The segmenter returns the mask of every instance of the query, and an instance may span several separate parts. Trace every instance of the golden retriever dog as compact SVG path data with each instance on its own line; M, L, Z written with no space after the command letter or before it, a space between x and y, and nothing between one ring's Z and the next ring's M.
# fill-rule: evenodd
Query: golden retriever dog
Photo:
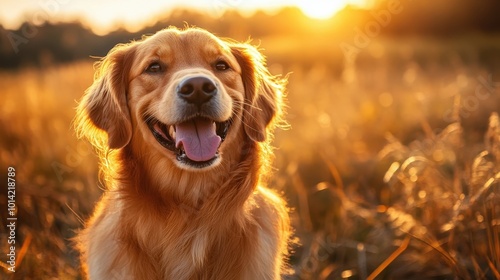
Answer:
M96 147L101 159L101 172L106 189L94 213L76 239L84 270L90 279L209 279L226 280L245 279L252 280L279 279L284 271L290 228L286 205L279 195L264 186L270 168L272 131L280 119L285 79L271 76L266 67L264 57L252 45L219 38L204 30L195 28L178 29L170 27L140 41L114 47L100 62L93 85L87 90L78 106L75 127L80 136L86 137Z

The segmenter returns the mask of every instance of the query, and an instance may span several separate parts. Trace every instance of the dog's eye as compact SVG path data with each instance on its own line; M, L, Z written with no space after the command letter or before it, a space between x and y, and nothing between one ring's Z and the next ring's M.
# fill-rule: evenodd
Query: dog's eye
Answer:
M215 69L219 71L223 71L228 69L230 68L227 62L223 61L217 61L215 65Z
M155 73L162 72L164 69L163 65L161 63L157 62L153 62L146 68L145 72L150 73Z

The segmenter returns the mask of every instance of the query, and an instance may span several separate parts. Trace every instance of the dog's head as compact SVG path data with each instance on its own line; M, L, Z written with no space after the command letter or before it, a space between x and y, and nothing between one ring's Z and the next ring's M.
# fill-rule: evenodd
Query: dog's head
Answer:
M243 147L238 141L264 142L270 135L270 127L280 110L283 81L271 76L266 68L263 56L253 47L245 43L239 43L220 39L205 30L191 28L181 31L170 27L139 42L116 46L101 62L94 84L88 89L78 108L76 123L78 131L96 143L104 136L107 140L106 149L121 149L137 141L148 149L171 159L180 169L203 170L217 165L224 160L224 153L241 153L241 151L228 151L229 147Z

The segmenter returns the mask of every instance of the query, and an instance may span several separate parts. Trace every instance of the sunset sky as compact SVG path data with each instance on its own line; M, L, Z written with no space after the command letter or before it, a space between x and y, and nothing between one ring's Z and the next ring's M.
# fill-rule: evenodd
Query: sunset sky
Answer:
M131 29L138 29L144 24L151 23L160 13L164 14L176 7L186 7L195 8L217 17L223 14L225 10L236 9L245 14L250 14L257 9L263 9L269 12L274 12L285 6L297 6L308 16L319 19L330 17L349 4L361 6L366 5L370 0L276 0L254 0L250 1L240 0L203 0L199 1L191 0L151 0L147 1L133 0L91 0L85 1L63 0L2 0L0 4L0 23L7 28L17 28L23 21L29 21L38 24L44 21L73 21L77 19L92 27L95 31L103 33L112 29L118 24Z

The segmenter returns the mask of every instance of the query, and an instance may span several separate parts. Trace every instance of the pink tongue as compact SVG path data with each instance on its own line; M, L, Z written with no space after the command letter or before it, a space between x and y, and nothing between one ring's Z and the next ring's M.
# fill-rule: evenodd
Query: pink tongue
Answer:
M207 161L215 157L218 148L221 142L221 138L216 133L216 129L213 121L207 119L197 118L196 119L181 123L176 125L176 147L179 148L181 144L188 158L194 161Z

